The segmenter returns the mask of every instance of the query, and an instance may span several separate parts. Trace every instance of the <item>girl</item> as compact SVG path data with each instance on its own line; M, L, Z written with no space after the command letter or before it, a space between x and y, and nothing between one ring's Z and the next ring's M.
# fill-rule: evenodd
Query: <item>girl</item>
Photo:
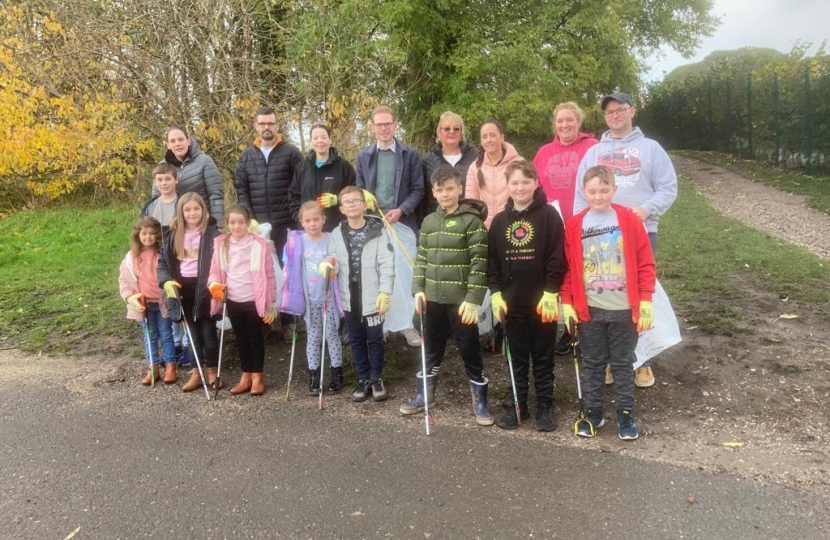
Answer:
M218 357L218 340L216 334L215 320L210 315L210 294L207 287L208 277L215 239L220 233L209 216L204 200L197 193L189 192L179 198L175 217L170 226L163 234L162 250L158 265L158 282L163 283L171 318L178 322L183 316L193 339L192 345L207 370L208 383L212 384L216 378ZM193 369L189 379L181 389L187 393L200 387L199 369ZM224 386L220 379L219 388Z
M126 255L120 266L119 284L121 296L127 304L127 318L146 323L149 334L149 344L142 329L142 341L148 361L153 365L141 382L146 386L160 378L160 367L162 360L165 364L164 382L170 384L176 382L176 357L171 322L167 315L167 310L160 305L160 294L156 271L161 247L162 232L160 223L154 217L144 216L137 221L130 236L131 250ZM158 353L158 341L161 342L162 355Z
M484 223L488 230L495 215L504 209L508 196L505 174L506 167L512 162L522 160L515 148L504 140L503 128L498 121L491 119L484 123L480 129L480 134L482 150L475 162L468 170L464 197L481 200L487 204L487 216Z
M272 248L269 241L258 235L250 232L251 218L250 212L244 205L234 205L226 213L227 227L230 233L219 236L215 241L209 276L209 290L214 299L212 303L212 314L221 313L221 302L226 299L228 314L236 339L242 372L241 380L229 391L235 395L245 393L258 396L266 391L263 383L264 348L263 322L270 325L276 314L276 286Z
M325 219L323 207L315 201L307 201L300 206L298 217L304 231L291 231L284 252L284 276L281 312L297 315L303 315L307 326L307 358L310 376L309 395L318 395L321 390L321 354L322 339L325 339L331 360L331 381L326 392L332 394L340 392L343 386L342 363L342 349L338 334L338 323L341 315L339 288L336 279L332 279L326 296L327 279L320 276L317 268L327 260L326 256L330 252L330 233L323 233ZM326 328L322 328L324 303L327 310Z

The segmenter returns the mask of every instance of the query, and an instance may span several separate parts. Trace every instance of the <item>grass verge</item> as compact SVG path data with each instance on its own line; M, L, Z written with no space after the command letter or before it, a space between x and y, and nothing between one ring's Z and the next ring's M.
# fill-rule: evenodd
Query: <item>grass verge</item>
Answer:
M744 177L776 188L789 193L794 193L808 197L808 205L830 215L830 177L823 176L813 177L777 169L755 161L742 159L732 155L718 152L684 150L673 152L675 154L695 159L725 168Z

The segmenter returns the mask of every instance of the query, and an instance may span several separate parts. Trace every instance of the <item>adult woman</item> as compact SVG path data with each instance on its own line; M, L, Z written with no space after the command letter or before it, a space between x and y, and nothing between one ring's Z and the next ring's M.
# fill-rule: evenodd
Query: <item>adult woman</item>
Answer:
M436 131L436 144L426 153L422 159L424 171L425 195L421 204L422 214L421 219L437 209L437 204L432 194L430 178L435 170L442 164L449 164L461 173L461 178L466 179L469 168L479 155L479 149L465 141L465 126L461 116L451 111L446 111L440 116Z
M576 175L580 163L587 150L598 142L592 134L582 133L580 129L584 116L582 109L574 102L565 102L558 104L553 113L553 128L555 136L553 141L541 147L532 161L538 172L541 186L546 194L548 202L558 200L564 223L573 215Z
M335 148L331 146L331 129L323 124L315 124L310 131L311 150L303 161L298 164L294 171L293 179L289 188L290 213L296 222L299 210L303 202L317 199L324 195L334 195L335 197L323 197L320 203L324 206L326 219L323 228L327 233L331 231L341 222L341 215L335 198L344 187L355 184L355 171L351 164L340 156Z
M222 178L216 165L211 157L201 152L195 139L188 136L184 128L174 126L169 128L166 134L167 149L163 161L178 168L178 182L176 190L179 196L185 193L194 192L200 195L204 201L208 203L209 215L216 219L218 226L224 226L224 190ZM158 194L154 188L154 196Z
M485 226L488 230L494 216L503 209L509 197L504 172L510 163L516 161L524 159L517 152L515 148L504 140L504 131L502 126L497 120L491 119L483 124L480 129L480 136L482 151L474 162L469 168L466 178L465 198L480 199L487 204L488 211Z

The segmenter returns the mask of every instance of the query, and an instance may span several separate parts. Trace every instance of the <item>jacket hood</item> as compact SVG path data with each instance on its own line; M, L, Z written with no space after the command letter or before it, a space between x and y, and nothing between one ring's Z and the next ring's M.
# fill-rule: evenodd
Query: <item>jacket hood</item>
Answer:
M595 136L589 133L585 133L580 131L574 140L567 144L563 144L560 140L558 135L554 138L553 143L556 147L568 148L577 145L587 139L595 140Z
M459 206L457 210L450 215L457 215L463 213L469 213L479 218L482 222L486 220L488 211L486 203L485 202L475 199L460 198L459 201ZM446 218L448 216L442 207L438 209L442 218Z
M521 158L514 146L511 143L503 142L504 155L500 163L502 164L506 164ZM484 161L487 165L492 166L496 165L491 161L489 157L483 149L481 149L481 152L484 156Z
M193 137L189 137L189 141L190 145L188 151L183 160L179 160L169 148L165 153L164 158L164 162L165 162L178 167L183 163L187 161L195 158L202 153L199 147L197 140Z
M342 159L335 147L330 147L329 152L329 156L325 164L329 164ZM306 159L311 162L316 164L316 153L314 150L310 150L306 155Z
M632 141L637 139L644 138L644 134L642 132L639 127L634 127L631 133L630 133L621 139L614 139L610 137L610 130L603 133L601 138L601 142L606 143L614 143L621 144L628 143Z
M541 187L537 187L533 194L533 198L530 205L524 210L519 212L524 212L535 209L547 204L547 197L544 191ZM505 205L505 209L509 212L514 212L514 201L510 197Z

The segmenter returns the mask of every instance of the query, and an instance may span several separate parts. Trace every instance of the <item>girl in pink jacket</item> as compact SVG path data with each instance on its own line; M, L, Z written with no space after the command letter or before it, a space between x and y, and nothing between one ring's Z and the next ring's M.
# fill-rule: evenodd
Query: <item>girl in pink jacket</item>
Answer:
M276 285L273 260L273 249L266 239L249 231L251 216L246 206L236 205L226 211L226 224L230 234L222 234L215 239L208 286L212 297L211 314L221 313L223 299L227 304L227 311L236 339L242 372L240 380L229 392L234 395L246 393L257 396L263 394L265 390L263 381L264 349L263 323L270 324L276 315Z
M165 362L164 382L170 384L176 382L176 357L171 322L162 306L157 277L157 268L162 239L161 225L154 217L144 216L135 225L130 237L131 250L127 253L120 266L119 281L120 295L127 305L127 318L137 321L142 324L142 341L148 363L151 367L141 381L145 385L149 385L154 381L160 379L160 363ZM149 336L144 335L146 325ZM161 345L161 354L159 354L159 341Z

